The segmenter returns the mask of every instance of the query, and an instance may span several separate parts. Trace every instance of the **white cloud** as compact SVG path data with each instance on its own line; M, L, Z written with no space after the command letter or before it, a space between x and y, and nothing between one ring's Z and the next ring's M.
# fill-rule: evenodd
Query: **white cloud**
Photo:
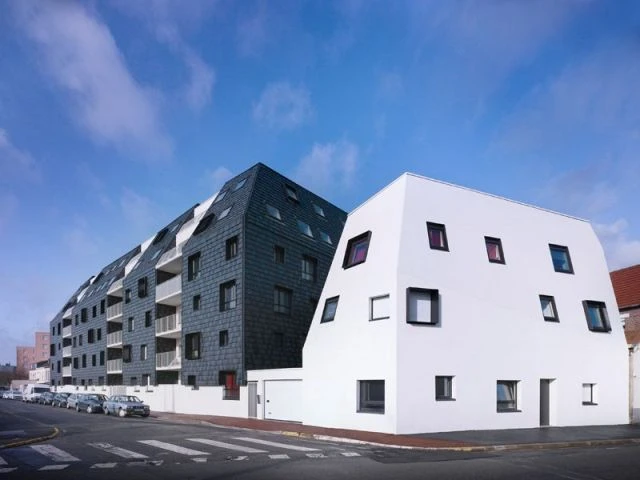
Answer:
M11 220L14 216L18 209L19 203L18 198L11 193L4 193L0 192L0 235L3 235L9 224Z
M279 130L285 130L292 129L303 124L311 118L313 113L309 92L304 86L294 87L287 82L278 82L267 85L263 91L257 104L254 104L253 113L253 118L258 122L271 128Z
M629 226L627 220L623 218L609 224L594 224L593 226L603 245L609 268L612 270L618 269L633 265L640 264L640 239L629 238L628 232Z
M213 192L217 192L223 185L227 181L234 175L227 167L221 166L212 171L208 171L205 173L205 177L207 180L207 184L212 186Z
M65 91L70 100L72 117L98 144L109 144L126 153L139 155L149 160L169 157L172 153L172 141L163 130L160 124L158 95L140 85L129 72L124 59L109 29L96 13L75 2L39 2L27 0L13 3L18 15L19 23L29 37L38 46L42 61L54 83Z
M41 180L41 173L38 165L29 153L19 149L13 145L6 130L0 128L0 182L20 179L24 179L37 182Z
M325 194L334 190L352 187L359 159L359 151L358 146L348 141L343 140L334 143L314 144L311 152L302 159L295 170L294 179L314 192Z
M215 82L215 71L208 65L197 55L189 49L184 52L184 60L190 71L190 81L184 90L184 95L188 104L190 105L192 109L197 111L202 109L209 104L211 100L213 87Z

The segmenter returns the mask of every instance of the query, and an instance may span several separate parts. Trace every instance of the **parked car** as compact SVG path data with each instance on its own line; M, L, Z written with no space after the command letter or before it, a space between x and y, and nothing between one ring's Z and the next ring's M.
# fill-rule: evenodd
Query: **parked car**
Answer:
M45 384L27 384L23 392L23 401L30 403L37 403L39 398L41 394L50 391L49 385Z
M76 412L85 411L88 413L103 412L103 404L107 399L106 395L100 394L84 394L77 400L76 405Z
M54 397L54 393L49 391L42 393L38 399L37 398L37 403L44 405L51 405Z
M17 390L12 390L7 393L7 397L6 398L14 400L22 400L23 396L21 391Z
M67 398L72 394L68 392L60 392L56 394L55 395L52 402L52 406L57 407L61 407L66 408L67 406Z
M150 407L142 402L137 396L127 395L115 395L107 399L103 404L104 413L108 415L112 413L123 417L131 415L140 415L147 418L150 414Z
M73 393L67 397L67 401L66 408L68 409L72 408L75 409L77 405L77 402L83 394L75 393Z

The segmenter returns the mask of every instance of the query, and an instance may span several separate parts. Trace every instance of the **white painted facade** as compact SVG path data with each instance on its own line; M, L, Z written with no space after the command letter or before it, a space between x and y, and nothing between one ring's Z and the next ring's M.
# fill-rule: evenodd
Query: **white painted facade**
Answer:
M29 371L29 380L34 383L50 384L50 369L47 365L47 367L43 367L35 368Z
M589 222L411 174L403 175L349 215L303 350L304 424L402 434L477 429L531 428L541 426L541 408L548 413L548 424L560 426L628 423L628 353L602 248ZM439 312L436 325L407 324L407 291L409 287L438 290ZM358 380L384 380L384 413L359 413ZM342 268L348 241L369 230L371 234L366 262L347 268ZM605 302L611 331L599 332L589 330L583 304L584 300ZM497 381L517 381L517 411L497 411ZM555 272L550 253L550 243L568 247L574 273ZM449 251L430 249L426 222L445 225ZM370 298L388 294L389 319L370 321ZM435 376L453 376L453 400L435 399ZM506 264L490 263L484 237L500 238ZM554 296L559 322L544 321L539 295ZM320 323L326 299L340 295L334 321ZM583 384L593 384L594 405L583 405ZM541 399L541 379L549 379L548 400Z
M287 368L285 369L276 369L254 370L247 372L248 385L255 384L256 418L286 421L302 422L306 406L303 400L302 368ZM249 394L248 402L252 401Z

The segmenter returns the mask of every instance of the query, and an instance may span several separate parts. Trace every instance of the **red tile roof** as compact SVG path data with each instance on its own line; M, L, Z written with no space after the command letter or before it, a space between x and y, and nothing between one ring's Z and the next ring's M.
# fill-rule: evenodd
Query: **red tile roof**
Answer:
M610 275L619 309L623 309L640 305L640 265L629 267L611 272Z

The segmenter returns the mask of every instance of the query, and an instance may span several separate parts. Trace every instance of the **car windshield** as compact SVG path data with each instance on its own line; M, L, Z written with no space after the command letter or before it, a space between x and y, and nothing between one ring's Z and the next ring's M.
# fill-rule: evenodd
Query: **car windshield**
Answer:
M122 397L128 402L137 402L141 403L141 401L138 397L134 396L124 396L126 397Z
M89 399L97 401L102 401L102 397L101 399L99 395L87 395L86 398Z
M42 393L49 392L49 389L46 387L35 387L33 390L34 393Z

